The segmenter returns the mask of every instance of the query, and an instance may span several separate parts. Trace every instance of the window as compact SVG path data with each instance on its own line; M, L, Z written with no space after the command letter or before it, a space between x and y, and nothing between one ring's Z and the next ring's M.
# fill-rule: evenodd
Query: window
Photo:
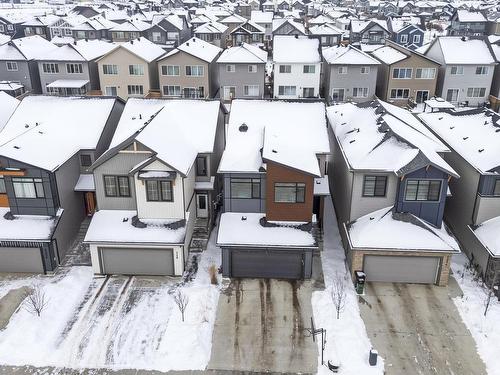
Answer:
M80 163L82 167L88 167L92 164L91 155L87 154L81 154L80 157Z
M400 37L400 43L406 44L408 41L408 35L406 34L402 35Z
M236 89L234 86L224 86L223 90L224 94L224 100L231 100L235 97Z
M68 74L79 74L83 73L83 68L82 64L74 63L70 63L72 64L66 64L66 70Z
M45 73L52 74L59 73L59 68L58 64L52 63L44 63L42 64L43 72Z
M412 77L412 68L394 68L393 71L392 78L397 79L411 79Z
M142 85L128 85L127 87L128 91L128 95L142 95L144 94Z
M12 179L14 190L15 196L18 198L41 198L45 197L43 185L41 178L14 178Z
M108 96L117 96L117 87L111 86L107 86L109 87L105 87L105 95Z
M353 88L353 97L358 98L364 98L368 97L368 88Z
M169 202L173 201L172 182L163 180L146 180L146 197L147 201L169 201Z
M161 66L161 74L165 76L179 76L180 74L180 66L170 65L166 65L168 66Z
M296 86L280 86L279 85L278 90L279 95L288 96L292 96L296 95Z
M201 86L197 88L190 87L186 87L182 89L184 99L185 98L203 98L204 96L204 88L205 87Z
M446 96L446 100L450 102L456 102L458 101L459 89L448 89L447 92Z
M386 194L387 176L370 176L366 175L364 176L363 193L363 197L384 197Z
M196 160L196 172L197 176L207 176L207 167L206 158L204 157L197 157Z
M144 67L143 65L133 64L134 65L129 65L129 74L132 75L144 75Z
M434 79L436 74L436 69L434 68L417 68L416 71L416 78L419 79Z
M231 178L230 183L231 194L231 198L242 199L256 199L260 198L260 179Z
M280 65L279 68L279 72L282 73L291 73L291 65Z
M500 196L500 179L497 179L495 182L494 190L493 191L493 195L496 196ZM1 188L1 180L0 182L0 190Z
M12 31L13 29L13 25L9 24L7 26L7 30L8 30Z
M308 74L314 74L315 72L315 65L304 65L303 68L303 73Z
M7 70L10 71L18 71L18 67L17 62L12 61L8 61L6 62Z
M166 96L181 96L181 87L179 86L170 85L168 86L163 86L163 95Z
M0 176L0 194L6 194L6 190L5 181L3 176Z
M234 73L236 69L235 70L235 65L233 64L229 64L227 65L226 66L226 72L233 73Z
M103 67L103 74L108 75L117 75L118 73L118 66L116 65L108 64L104 64Z
M247 96L258 96L259 94L259 85L245 85L244 88L244 95Z
M361 74L369 74L370 72L370 67L368 66L364 66L362 67L361 68Z
M106 197L130 197L130 193L129 178L128 176L116 176L104 175L104 191Z
M486 93L486 88L468 88L467 91L467 97L471 98L484 97Z
M344 101L344 97L345 91L343 88L335 88L333 89L332 90L332 100L335 102L342 102Z
M257 65L248 65L248 72L251 73L256 73L257 71Z
M277 203L305 203L305 183L274 183L274 190L275 196L274 201Z
M419 44L421 40L421 35L414 35L413 38L413 43L415 44Z
M440 196L441 184L441 180L407 180L406 186L405 197L405 201L438 201Z
M488 67L486 66L477 66L476 69L475 74L478 75L487 75L488 73Z
M159 32L152 32L152 41L155 42L161 42L161 33Z
M202 66L186 66L185 68L186 72L186 76L204 76L204 67Z
M463 67L464 66L452 66L451 69L451 75L463 75L464 72Z
M339 66L338 69L338 74L347 74L347 66Z
M391 89L390 96L391 99L407 99L409 96L409 89Z

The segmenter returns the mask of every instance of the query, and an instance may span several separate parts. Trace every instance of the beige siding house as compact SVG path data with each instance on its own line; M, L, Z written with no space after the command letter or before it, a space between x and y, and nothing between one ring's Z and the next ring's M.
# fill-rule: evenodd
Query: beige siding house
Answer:
M101 90L103 95L114 96L118 96L126 100L130 97L146 97L150 92L150 90L159 90L156 59L166 53L162 48L144 38L139 38L119 45L98 60L99 77Z
M218 88L216 66L216 60L222 50L218 47L197 38L192 38L187 41L158 60L158 69L160 89L163 97L170 97L203 98L211 98L215 96Z
M403 106L407 104L410 99L417 103L421 103L435 95L438 71L440 64L436 61L419 53L408 49L390 41L386 41L386 45L372 52L372 55L379 60L382 64L379 68L376 93L379 98L395 104L399 106Z

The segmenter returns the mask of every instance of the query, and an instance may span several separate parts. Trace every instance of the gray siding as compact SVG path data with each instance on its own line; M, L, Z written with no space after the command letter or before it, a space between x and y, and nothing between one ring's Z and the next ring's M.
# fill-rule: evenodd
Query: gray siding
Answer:
M235 98L255 98L255 97L245 96L244 91L244 85L259 85L259 94L257 97L263 98L264 94L265 76L265 64L235 64L235 72L227 72L227 66L232 64L220 63L216 63L218 71L220 91L219 92L220 97L224 98L224 86L231 86L235 87ZM257 65L257 72L253 73L248 73L248 65Z
M223 175L224 183L224 212L248 212L263 213L265 212L266 180L265 174L232 174L228 173ZM260 199L235 199L231 198L231 177L236 178L258 178L261 180L260 189Z
M40 78L41 88L43 94L47 94L47 85L57 80L86 80L90 81L90 76L88 63L85 61L38 61L38 69ZM43 63L53 63L58 65L59 73L52 74L43 72ZM72 64L70 63L78 64L82 64L83 73L72 74L67 72L66 64ZM90 83L86 86L90 89Z
M330 98L334 88L343 88L345 91L345 99L350 99L355 102L363 102L371 99L375 95L377 79L378 65L365 65L370 67L370 73L366 74L361 74L361 65L348 65L347 74L339 74L338 69L340 65L329 65L328 68L329 74L326 82L325 93ZM353 98L353 88L368 88L368 98Z
M374 172L366 171L368 172L356 172L353 174L352 199L350 210L350 222L370 213L394 205L396 201L399 180L395 174L391 173L390 174L386 173ZM387 176L386 195L383 197L363 197L364 175L377 176Z
M6 61L4 60L0 62L0 80L3 80L19 82L24 86L26 91L36 91L37 87L33 85L29 63L26 61L15 61L18 66L18 71L8 71L7 68ZM36 82L36 78L34 78Z

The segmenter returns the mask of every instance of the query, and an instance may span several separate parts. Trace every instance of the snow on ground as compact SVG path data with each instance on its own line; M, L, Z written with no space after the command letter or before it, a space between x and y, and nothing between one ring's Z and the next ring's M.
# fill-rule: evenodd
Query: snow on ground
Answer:
M335 215L332 201L329 197L325 203L324 226L324 248L321 256L326 290L313 292L312 302L315 324L317 328L326 328L327 338L325 353L325 366L321 366L320 357L318 367L318 374L331 374L326 365L328 360L340 363L339 375L381 375L384 371L384 361L380 356L376 367L371 367L368 362L369 351L372 347L359 311L357 295L348 275L346 291L347 295L345 307L337 321L336 314L331 295L332 284L336 273L343 275L347 272L345 264L345 257ZM321 348L318 341L318 349L321 356Z
M486 365L487 369L489 375L500 375L500 357L498 354L498 344L500 341L500 327L498 323L500 320L500 303L495 296L492 297L490 307L485 318L484 314L487 292L485 288L481 285L479 281L475 281L473 275L470 271L465 269L465 265L468 261L464 254L454 255L451 266L454 275L463 292L463 296L454 298L454 302L457 307L462 319L471 333L476 342L478 353Z
M201 256L195 278L185 283L178 278L162 277L128 277L124 276L94 277L90 267L73 267L51 277L40 277L10 280L0 280L0 297L11 289L30 284L35 280L39 282L49 303L39 319L22 307L13 315L7 327L0 334L0 363L7 365L24 365L81 368L138 369L165 371L171 370L206 369L211 352L212 334L219 294L219 287L210 284L209 268L213 264L219 268L220 249L215 247L215 233L210 240L208 248ZM184 323L173 299L177 290L181 290L189 299Z

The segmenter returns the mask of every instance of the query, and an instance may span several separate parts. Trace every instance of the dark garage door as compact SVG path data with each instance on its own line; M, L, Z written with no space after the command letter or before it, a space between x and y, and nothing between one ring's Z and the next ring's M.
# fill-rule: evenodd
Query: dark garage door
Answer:
M283 250L233 250L231 253L231 273L232 277L265 278L300 279L303 277L303 257L302 252L294 252Z
M135 248L119 248L104 247L99 248L102 264L104 274L146 275L174 275L173 253L173 249L157 249Z
M388 282L414 283L433 284L436 282L437 274L440 263L440 257L399 256L388 256L364 255L364 271L366 274L367 281Z
M10 247L0 247L0 272L15 272L38 273L44 273L43 265L41 255L40 248Z

